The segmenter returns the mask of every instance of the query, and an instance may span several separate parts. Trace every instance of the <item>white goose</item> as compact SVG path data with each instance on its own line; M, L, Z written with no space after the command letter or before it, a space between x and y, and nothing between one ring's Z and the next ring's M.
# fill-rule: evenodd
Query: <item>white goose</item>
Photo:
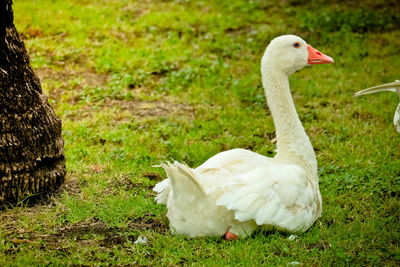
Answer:
M306 231L321 214L322 206L315 153L298 117L291 95L288 76L301 69L308 64L332 63L333 59L321 53L309 45L300 37L292 35L285 35L276 38L269 43L261 62L262 79L268 104L273 116L276 129L277 143L277 155L272 159L245 149L235 149L219 153L209 159L202 165L194 169L178 162L161 164L169 177L158 184L153 189L157 192L156 201L167 205L167 214L172 232L191 236L224 236L227 240L247 236L260 227L265 230L276 229L289 232Z
M398 98L400 99L400 80L395 80L397 81L393 82L376 86L372 87L359 91L355 93L355 96L358 96L368 94L385 91L389 91L397 93ZM400 133L400 102L395 112L394 118L393 122L396 127L398 133Z

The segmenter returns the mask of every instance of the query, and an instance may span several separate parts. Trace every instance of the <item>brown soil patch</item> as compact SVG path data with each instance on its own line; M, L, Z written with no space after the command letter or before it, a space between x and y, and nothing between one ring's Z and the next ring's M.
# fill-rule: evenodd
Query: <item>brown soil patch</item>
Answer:
M55 193L55 195L59 195L58 194L63 192L67 192L71 195L77 195L81 193L81 189L78 178L71 176L68 173L64 183L61 186Z
M126 174L110 178L108 182L108 186L104 190L103 194L109 195L110 194L115 194L122 190L127 191L137 189L141 191L146 188L146 195L150 198L154 198L155 194L152 189L157 181L161 181L163 179L161 175L155 172L145 172L141 175L151 181L146 181L142 179L139 179Z
M132 241L136 240L134 236L130 234L125 234L120 232L118 228L108 227L105 223L100 220L96 218L91 218L91 219L76 223L66 227L57 229L57 231L53 234L41 236L37 236L38 239L45 242L48 246L57 247L63 244L62 240L73 240L79 243L84 243L81 245L90 245L91 243L94 245L98 245L102 247L112 247L112 246L126 243L128 240Z
M320 251L328 250L332 248L332 247L331 243L325 241L321 241L313 244L310 244L306 245L307 249L310 251L315 250L313 249L318 249Z
M95 70L89 69L81 70L77 70L65 68L59 71L49 67L42 67L35 70L35 72L41 80L55 80L65 82L71 81L72 78L77 77L81 77L82 81L76 86L82 87L89 86L93 87L98 86L104 86L111 78L111 76L104 74L98 74Z
M143 172L142 176L147 178L151 180L160 181L163 179L159 173L155 172Z
M109 186L106 188L104 193L108 194L106 193L114 194L114 191L127 190L131 190L135 188L142 189L148 189L151 194L151 190L153 187L153 185L146 184L138 180L137 181L133 181L130 179L130 175L122 175L118 177L113 177L111 181L109 182Z
M40 30L41 29L35 27L31 25L24 30L25 31L20 32L20 37L25 40L33 38L41 37L45 36L44 32Z
M48 98L58 101L62 101L61 100L62 95L66 94L66 91L70 91L72 90L79 91L86 87L104 87L111 80L111 76L104 74L99 74L94 70L89 69L81 70L77 70L70 68L64 68L60 70L56 70L52 68L48 67L42 67L35 70L35 72L41 81L43 83L47 83L47 88L46 88L49 92ZM79 79L79 82L76 82L76 79ZM75 101L72 98L71 101Z
M365 120L369 120L373 118L375 116L372 113L368 112L361 112L355 111L354 113L353 111L352 117L358 119Z
M41 67L35 71L42 83L46 83L46 87L48 98L57 102L65 101L61 96L68 94L68 103L74 104L81 99L80 92L86 87L106 87L112 76L105 74L99 74L94 70L87 69L83 70L78 70L66 68L58 70L48 67ZM140 118L167 116L172 114L177 115L189 114L194 116L195 110L194 106L181 103L177 103L167 100L148 101L137 99L128 100L122 99L107 98L98 105L102 108L115 108L119 109L116 119L119 121L125 118L129 119L133 116ZM83 112L76 113L71 113L67 115L69 119L75 119L90 116L90 106L83 106ZM124 112L129 114L123 115Z
M34 232L27 232L11 230L9 234L5 236L5 242L12 242L15 246L12 250L18 249L18 245L29 245L38 246L44 248L61 249L68 245L69 241L80 246L93 246L103 248L111 248L117 245L124 246L125 243L130 242L134 242L140 236L135 230L143 231L146 230L153 230L159 233L166 233L168 230L167 226L150 215L146 215L142 217L131 220L127 228L111 227L107 226L103 221L95 217L76 223L55 229L49 230L50 234L38 234ZM9 253L13 253L13 251L9 251Z
M191 114L189 115L194 116L195 112L195 107L187 104L171 102L166 100L151 101L133 100L122 100L110 99L100 106L105 107L118 107L121 112L127 112L136 117L142 118L149 117L159 117L171 115L171 114L178 115Z

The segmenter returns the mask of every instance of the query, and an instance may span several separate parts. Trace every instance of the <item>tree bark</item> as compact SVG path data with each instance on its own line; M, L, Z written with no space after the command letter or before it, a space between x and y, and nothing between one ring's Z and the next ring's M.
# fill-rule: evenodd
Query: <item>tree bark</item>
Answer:
M64 141L61 135L62 129L61 121L55 114L41 88L40 81L31 68L28 55L23 42L19 36L13 22L12 0L0 0L0 203L14 203L28 196L37 195L54 191L63 183L66 171L65 170Z

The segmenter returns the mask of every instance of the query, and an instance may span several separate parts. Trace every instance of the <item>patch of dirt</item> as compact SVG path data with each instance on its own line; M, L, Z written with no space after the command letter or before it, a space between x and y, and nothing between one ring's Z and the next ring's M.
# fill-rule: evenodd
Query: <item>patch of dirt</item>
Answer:
M56 233L45 236L38 236L38 238L52 246L56 246L59 245L61 240L69 239L70 240L88 245L91 243L98 244L99 246L104 247L112 247L112 246L126 243L129 240L134 242L134 236L130 235L125 235L117 228L112 227L108 227L104 222L95 217L88 220L76 223L66 227L57 229Z
M71 176L68 173L65 180L65 181L61 186L55 193L55 195L57 195L63 192L67 192L72 195L77 195L81 193L81 189L78 178Z
M168 226L163 222L158 220L150 215L146 215L139 218L130 221L129 226L130 229L148 230L152 230L159 233L167 233L169 230Z
M249 33L253 30L253 26L241 25L239 26L233 27L229 27L224 30L224 31L226 34L235 35L244 36Z
M361 112L355 111L354 113L353 111L352 117L355 118L363 120L369 120L373 118L375 116L371 113L367 112Z
M110 182L109 186L107 187L105 191L110 191L108 192L113 193L115 189L118 190L130 190L135 188L139 188L152 189L149 186L144 184L139 181L133 181L130 179L130 175L125 174L127 175L122 175L118 177L114 177Z
M153 230L159 233L166 233L168 230L167 226L150 215L145 215L143 216L132 220L129 224L127 228L109 227L102 221L96 217L91 218L86 220L63 227L57 228L53 230L49 230L50 234L38 234L34 232L26 232L16 231L15 229L5 236L5 241L13 243L15 246L10 253L17 249L19 245L29 245L38 246L43 248L62 249L70 242L78 243L81 246L94 246L102 248L112 248L117 245L123 245L128 242L134 242L139 236L131 230L138 230L142 231L147 230Z
M371 0L361 0L363 1L355 0L342 1L338 0L322 0L324 1L315 2L321 5L330 6L334 5L342 7L354 8L358 8L361 6L368 9L383 9L388 8L396 10L400 8L399 2L396 0L381 1ZM278 7L295 6L306 6L313 2L302 0L283 0L279 2Z
M162 180L162 177L157 173L152 173L143 173L143 177L147 178L151 181L144 181L131 176L127 174L122 175L110 178L108 182L108 186L104 190L103 194L109 195L118 192L122 190L126 191L134 189L141 191L145 190L145 194L149 196L148 197L152 198L156 195L152 190L156 181Z
M373 9L377 10L390 8L392 10L398 10L400 9L400 5L398 1L396 0L381 1L371 0L365 0L361 1L357 0L342 1L336 0L331 0L326 2L329 2L334 3L340 6L345 6L355 8L359 8L361 3L362 8L367 8L373 10Z
M1 230L4 231L12 231L19 232L19 229L16 229L14 222L18 220L18 214L9 212L1 214L0 219Z
M147 178L151 180L160 181L163 179L159 173L155 172L143 172L142 176Z
M65 67L65 68L58 70L48 67L42 67L34 70L42 83L49 82L49 93L48 97L57 101L61 101L62 96L68 91L73 90L79 91L86 87L104 87L111 80L111 76L106 74L98 74L94 69L77 70L70 68ZM73 103L77 101L73 98L69 100Z
M42 81L43 78L44 80L49 79L55 80L63 82L67 82L71 80L71 78L76 77L81 77L82 79L81 83L78 86L82 87L87 86L104 86L111 79L111 75L102 74L98 74L95 70L91 69L79 70L69 69L71 68L65 68L59 71L49 67L42 67L35 70L36 73Z
M62 69L58 70L48 67L42 67L35 70L35 71L42 83L46 83L47 96L51 100L58 102L66 101L70 104L75 104L81 100L81 92L87 87L93 88L98 87L106 87L109 82L112 78L110 75L97 73L95 70L89 69L77 70L66 66ZM113 108L115 107L119 109L117 121L124 121L125 118L130 120L133 115L138 118L157 117L167 116L171 114L178 115L188 114L193 117L195 113L194 106L181 103L177 103L167 100L148 101L137 99L130 100L122 99L106 98L101 104L95 103L102 108ZM90 104L82 108L84 112L73 112L66 115L70 119L78 119L83 117L90 116ZM129 113L129 115L122 115L123 112ZM65 95L68 95L68 99L65 99ZM129 88L137 90L137 88Z
M36 27L32 25L29 25L29 26L19 33L20 36L23 40L27 40L33 38L39 38L45 36L45 34L43 31Z
M124 100L110 99L100 106L105 107L118 107L121 112L128 112L132 115L140 118L153 117L160 117L173 114L176 115L181 115L188 114L194 117L195 113L195 107L187 104L171 102L166 100L151 101L133 100Z
M332 246L331 243L322 241L323 242L319 242L314 244L309 244L307 245L307 249L311 251L316 248L317 249L320 251L328 250L331 249Z

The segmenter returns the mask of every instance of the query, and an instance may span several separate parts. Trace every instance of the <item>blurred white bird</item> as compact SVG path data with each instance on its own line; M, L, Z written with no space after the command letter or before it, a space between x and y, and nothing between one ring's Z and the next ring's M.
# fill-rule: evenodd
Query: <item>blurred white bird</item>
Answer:
M355 96L357 96L374 93L384 91L396 92L400 100L400 80L395 80L397 81L393 82L376 86L365 89L355 93ZM396 127L398 133L399 132L400 134L400 102L395 112L394 118L393 122Z

